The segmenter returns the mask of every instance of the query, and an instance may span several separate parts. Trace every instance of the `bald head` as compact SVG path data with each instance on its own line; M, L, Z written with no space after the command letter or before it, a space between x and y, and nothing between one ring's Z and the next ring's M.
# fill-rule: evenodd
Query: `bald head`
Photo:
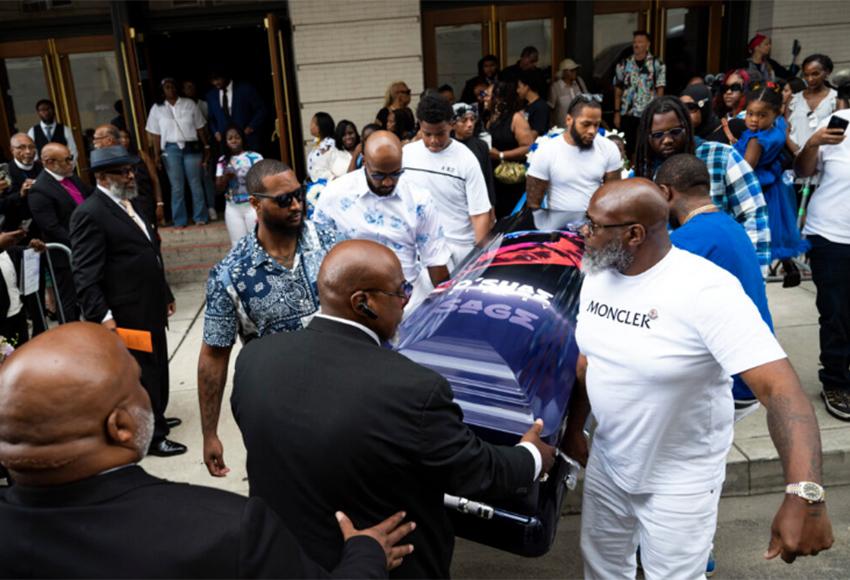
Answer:
M14 159L20 163L27 166L31 165L34 161L37 153L34 141L25 133L17 133L10 138L10 144Z
M596 211L603 213L607 217L614 218L618 221L612 223L636 222L648 229L659 224L667 224L668 209L662 192L652 181L642 178L615 181L604 184L596 191L591 200L590 205ZM608 223L606 220L599 223Z
M662 259L671 246L667 230L668 210L667 201L660 189L650 181L641 177L603 184L594 194L587 209L587 213L593 225L583 230L586 240L585 253L582 267L590 273L607 269L614 269L624 274L635 275L646 270Z
M116 334L97 324L73 322L41 334L13 353L0 368L0 462L14 473L17 480L45 484L72 481L93 475L108 468L138 461L149 443L148 427L150 403L140 383L140 368Z
M93 138L93 143L95 148L102 148L119 145L121 136L118 128L111 124L104 124L97 127L95 130Z
M398 258L390 249L376 242L365 240L350 240L339 243L328 252L321 266L318 278L318 289L322 312L361 323L372 329L383 339L388 339L394 334L400 320L406 300L390 294L399 292L404 283L404 275ZM375 314L377 318L370 316L369 311Z
M398 174L402 168L402 144L396 135L387 131L381 130L375 132L370 135L364 146L364 165L366 169L367 182L374 193L383 196L390 195L394 190L398 181L398 176L393 178L393 174ZM376 174L383 179L376 179L371 176Z
M40 155L43 164L45 168L63 177L69 177L73 175L74 163L69 150L65 145L54 143L48 143L42 149Z

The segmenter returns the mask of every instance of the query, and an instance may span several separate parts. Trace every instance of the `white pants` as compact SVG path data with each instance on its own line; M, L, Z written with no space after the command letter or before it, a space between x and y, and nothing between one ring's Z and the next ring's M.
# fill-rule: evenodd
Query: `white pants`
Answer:
M240 239L253 231L256 224L257 218L256 212L249 202L236 204L228 201L226 205L225 214L225 222L232 246L235 246Z
M716 527L720 490L678 495L662 494L629 494L618 487L599 465L599 457L591 453L584 481L581 528L581 545L586 579L634 579L636 575L636 551L639 544L645 579L691 580L705 577L706 566Z

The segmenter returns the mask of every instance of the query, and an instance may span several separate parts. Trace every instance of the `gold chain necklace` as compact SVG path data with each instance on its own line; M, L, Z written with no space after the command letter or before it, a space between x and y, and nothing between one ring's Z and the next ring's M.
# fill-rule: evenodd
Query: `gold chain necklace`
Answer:
M712 203L710 203L699 207L688 213L682 222L682 226L695 216L700 214L717 210L716 206Z

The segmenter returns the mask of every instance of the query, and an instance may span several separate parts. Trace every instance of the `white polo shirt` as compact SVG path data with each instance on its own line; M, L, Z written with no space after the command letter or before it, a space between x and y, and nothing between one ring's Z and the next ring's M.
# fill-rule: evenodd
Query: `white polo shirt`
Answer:
M584 150L568 143L563 135L555 138L543 141L531 157L527 175L549 182L548 193L548 206L550 210L569 211L585 211L593 194L602 184L606 173L619 171L623 165L619 149L615 143L599 135L595 136L591 148Z
M480 164L475 156L465 145L452 139L449 145L437 154L429 151L422 140L407 144L403 149L403 165L406 170L404 178L430 192L443 227L446 239L452 244L472 246L475 241L474 232L469 217L489 212L491 208L485 181Z
M451 254L445 243L443 231L429 192L413 184L406 173L402 175L393 193L387 196L380 196L370 191L363 168L346 174L329 183L322 191L314 210L313 219L315 223L329 225L350 239L368 239L382 244L393 250L399 258L407 281L414 283L423 267L448 265Z
M160 104L154 104L150 110L145 131L160 136L161 146L164 150L167 143L176 143L180 149L184 148L186 142L198 140L197 130L205 126L206 122L201 111L195 102L190 99L179 97L173 106L167 100Z
M699 493L719 488L725 476L725 459L732 443L734 414L730 376L787 357L735 276L701 257L673 247L659 263L639 275L626 276L612 269L585 276L581 292L576 337L579 349L588 359L586 383L593 415L598 423L592 444L602 467L618 487L628 493Z
M835 243L850 244L850 130L843 142L837 145L823 145L819 147L817 167L820 175L820 183L813 193L807 211L807 215L803 233L807 235L817 235ZM832 114L850 121L850 110L839 110ZM823 120L819 128L828 125L830 116Z

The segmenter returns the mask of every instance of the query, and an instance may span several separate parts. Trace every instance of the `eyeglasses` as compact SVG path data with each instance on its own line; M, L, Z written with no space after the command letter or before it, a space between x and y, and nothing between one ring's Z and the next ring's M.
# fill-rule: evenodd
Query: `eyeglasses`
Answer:
M654 132L650 134L650 138L655 141L660 141L669 136L675 139L685 133L685 128L680 126L681 127L676 127L666 131L662 131Z
M599 229L625 227L635 225L639 222L631 222L616 224L599 224L593 221L588 214L585 214L584 218L581 220L567 224L568 231L579 233L586 228L591 236L595 235Z
M257 193L251 193L254 197L273 200L279 207L285 209L290 207L294 199L303 204L304 198L304 188L299 186L297 189L289 192L277 195L273 195Z
M740 83L732 83L734 84L730 84L724 85L724 92L742 92L743 90L743 85Z
M51 161L59 163L60 162L68 163L72 163L74 161L74 157L75 156L71 155L62 159L44 159L45 163Z
M25 145L21 145L15 146L12 148L15 150L36 150L36 146L28 144L23 144Z
M688 103L683 103L686 108L690 111L692 112L699 111L700 107L697 103L693 102L686 102Z
M395 181L399 179L403 174L406 170L403 168L395 172L389 173L372 172L367 169L365 169L368 175L372 180L377 182L381 182L387 179Z
M119 176L127 177L135 173L135 170L131 167L124 167L124 168L105 171L103 172L112 175L121 175Z
M413 284L405 280L400 287L399 291L393 292L381 289L373 288L361 290L364 292L378 292L386 295L400 298L407 302L410 300L413 292Z

